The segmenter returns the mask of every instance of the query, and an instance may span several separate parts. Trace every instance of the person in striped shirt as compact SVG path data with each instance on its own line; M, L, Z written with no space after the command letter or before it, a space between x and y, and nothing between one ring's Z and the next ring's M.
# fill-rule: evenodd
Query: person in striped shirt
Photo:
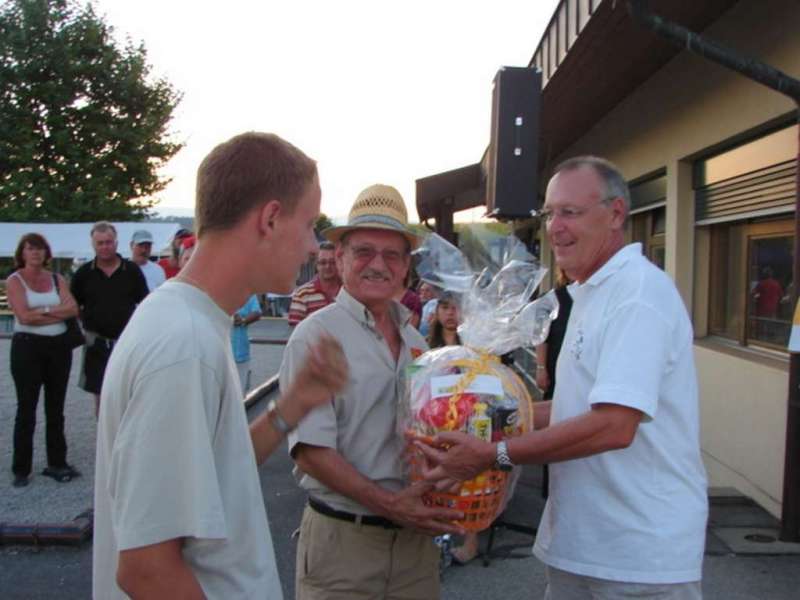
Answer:
M288 318L289 325L294 326L314 312L332 303L339 292L342 283L336 265L334 253L334 244L326 241L321 243L316 262L317 268L317 274L312 280L296 289L292 297Z

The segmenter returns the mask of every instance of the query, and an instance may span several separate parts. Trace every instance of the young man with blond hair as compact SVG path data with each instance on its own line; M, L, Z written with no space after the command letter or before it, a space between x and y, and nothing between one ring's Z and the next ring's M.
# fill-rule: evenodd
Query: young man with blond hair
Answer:
M109 363L98 433L95 497L94 598L282 598L257 468L310 409L328 401L345 383L348 369L339 344L327 336L310 346L307 360L292 382L286 385L278 402L248 428L237 371L229 339L232 314L254 293L290 291L300 266L317 246L312 228L319 212L320 192L316 164L295 147L275 135L246 132L212 149L198 170L196 203L197 249L179 276L163 284L142 304L122 336Z

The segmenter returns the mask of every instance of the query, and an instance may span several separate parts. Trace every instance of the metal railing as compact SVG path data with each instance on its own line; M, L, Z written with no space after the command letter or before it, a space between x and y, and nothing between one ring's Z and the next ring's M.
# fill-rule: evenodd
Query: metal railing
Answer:
M568 52L603 0L562 0L556 9L529 64L530 67L537 67L542 73L542 87L544 88L564 59Z

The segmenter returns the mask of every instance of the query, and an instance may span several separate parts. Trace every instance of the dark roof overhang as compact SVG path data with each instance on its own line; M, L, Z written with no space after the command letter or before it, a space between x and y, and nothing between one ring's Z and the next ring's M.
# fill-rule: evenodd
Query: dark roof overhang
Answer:
M640 25L631 18L625 1L602 0L554 69L544 85L541 104L539 165L544 169L618 104L682 50ZM652 0L651 11L665 19L681 24L694 32L702 32L738 0ZM528 66L548 68L544 61L554 36L563 38L563 29L552 21ZM563 0L554 14L558 15L564 5L575 4L574 0Z
M540 68L544 75L541 103L540 126L539 169L544 170L597 122L682 50L633 21L624 0L590 0L591 15L579 15L579 0L561 0L528 66ZM421 221L436 217L437 212L444 209L453 212L486 204L486 151L480 163L422 178L416 181L417 210ZM696 32L702 32L739 0L652 0L651 10L665 19L678 23Z

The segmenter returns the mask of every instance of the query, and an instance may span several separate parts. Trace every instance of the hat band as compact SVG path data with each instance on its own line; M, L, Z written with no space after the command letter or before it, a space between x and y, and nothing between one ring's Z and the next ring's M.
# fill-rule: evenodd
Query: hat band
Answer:
M387 216L379 215L365 215L353 218L349 221L348 226L357 226L366 223L379 223L385 225L404 231L406 230L405 226L398 220Z

